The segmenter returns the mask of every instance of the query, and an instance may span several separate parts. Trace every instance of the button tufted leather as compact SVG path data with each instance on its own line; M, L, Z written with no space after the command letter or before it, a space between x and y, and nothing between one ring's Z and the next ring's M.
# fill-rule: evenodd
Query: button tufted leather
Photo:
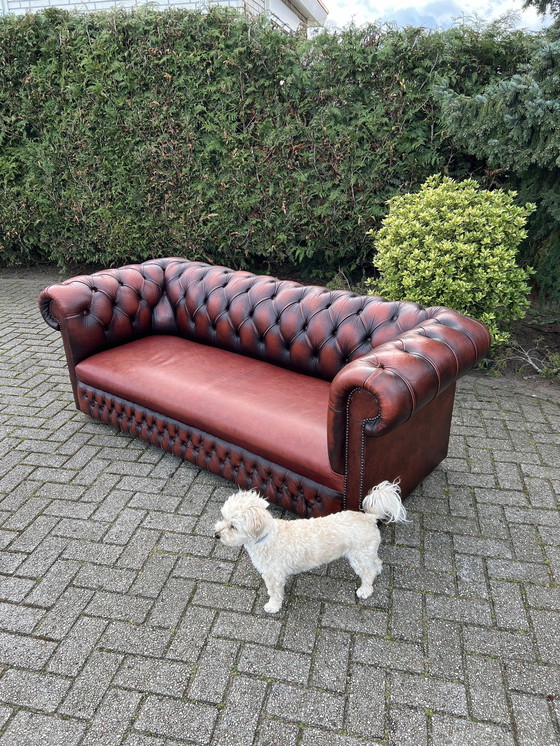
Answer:
M485 355L491 342L485 326L443 307L425 308L410 302L396 302L287 281L179 258L163 258L74 278L44 290L38 301L46 322L62 333L76 404L82 410L168 448L193 461L240 484L258 486L291 510L284 498L285 484L269 487L283 469L301 485L311 477L303 472L313 461L311 490L290 484L289 495L298 495L297 512L303 515L334 511L338 494L342 505L358 509L363 492L374 484L372 480L402 475L406 494L445 456L452 409L454 383ZM330 383L324 389L325 411L322 424L328 457L300 458L301 442L287 457L270 436L266 450L229 432L206 433L203 420L179 423L190 432L186 451L169 429L179 419L158 394L158 370L152 350L143 364L147 384L153 364L155 398L130 402L131 391L117 389L100 354L113 350L117 360L128 344L148 337L165 345L165 334L239 355L238 363L249 358ZM223 381L221 393L230 419L240 400ZM79 374L98 364L101 375L80 381L75 371L83 361ZM189 375L188 363L175 363L175 378L183 366L185 378ZM287 428L284 439L297 429L297 418ZM219 448L206 448L212 440L223 441ZM247 469L249 462L256 464L249 479ZM252 378L246 387L259 385ZM268 415L263 404L262 419ZM85 400L79 392L88 390ZM281 467L272 456L280 457Z
M152 261L74 278L56 286L56 297L47 289L41 294L40 305L47 324L60 329L60 318L64 319L75 364L96 351L150 334L175 334L260 359L307 374L330 380L348 363L368 353L372 349L427 320L442 309L426 309L411 302L391 302L372 296L360 296L347 291L331 291L323 287L311 286L187 260L170 258Z

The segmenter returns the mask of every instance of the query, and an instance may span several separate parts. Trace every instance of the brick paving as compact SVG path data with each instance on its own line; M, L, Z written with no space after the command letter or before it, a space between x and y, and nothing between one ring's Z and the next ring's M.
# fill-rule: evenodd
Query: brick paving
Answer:
M357 602L355 577L343 561L293 579L284 608L279 615L265 615L263 585L245 555L214 542L212 527L230 487L226 482L90 419L74 410L60 336L42 322L36 304L37 293L56 276L3 274L0 278L1 423L0 438L0 746L211 746L390 746L551 746L560 742L560 512L560 389L531 380L511 380L474 374L459 382L449 457L406 501L412 523L382 528L384 568L370 600Z

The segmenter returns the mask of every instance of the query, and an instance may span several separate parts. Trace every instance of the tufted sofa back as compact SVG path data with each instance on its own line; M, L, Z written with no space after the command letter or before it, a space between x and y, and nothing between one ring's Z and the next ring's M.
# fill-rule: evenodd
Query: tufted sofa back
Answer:
M56 299L50 296L49 289L42 294L41 307L46 320L53 326L58 327L58 316L63 315L68 326L82 325L84 334L71 334L72 339L81 338L86 348L73 350L75 363L90 354L87 346L97 350L153 333L179 334L183 337L263 360L330 381L344 365L423 322L450 312L446 309L422 307L410 302L390 302L374 296L362 296L346 291L331 291L323 287L302 285L298 283L183 259L173 258L156 260L71 279L57 287Z

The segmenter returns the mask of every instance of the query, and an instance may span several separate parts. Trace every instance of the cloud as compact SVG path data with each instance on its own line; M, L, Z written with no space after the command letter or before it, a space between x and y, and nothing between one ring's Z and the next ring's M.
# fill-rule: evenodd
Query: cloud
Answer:
M531 29L539 29L543 24L534 9L523 10L523 0L462 0L460 4L454 0L447 2L440 0L420 0L413 6L410 0L378 0L374 3L369 0L325 0L329 11L327 26L340 28L353 23L357 26L380 21L394 22L402 26L406 25L423 26L433 28L450 26L456 19L474 17L490 22L512 12L519 13L520 26Z
M381 21L395 22L400 26L421 26L430 28L445 27L451 26L455 20L463 15L463 11L456 3L452 2L439 1L437 2L429 2L424 6L420 7L416 6L410 6L398 9L388 9L386 14L380 17Z

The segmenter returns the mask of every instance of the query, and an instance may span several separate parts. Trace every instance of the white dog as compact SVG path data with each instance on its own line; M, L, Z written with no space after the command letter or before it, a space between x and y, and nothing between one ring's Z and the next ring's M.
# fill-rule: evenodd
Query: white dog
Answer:
M282 606L285 584L289 576L311 569L345 556L361 580L361 585L357 590L358 597L364 599L372 594L374 580L381 571L382 563L378 556L378 549L381 539L376 520L385 518L394 522L406 520L406 511L401 502L398 482L391 483L386 481L373 488L363 500L364 513L353 511L344 511L323 517L299 520L278 520L273 518L267 510L269 503L253 491L242 491L229 497L221 509L223 519L215 525L215 537L228 547L244 546L254 566L265 582L270 599L263 609L270 613L278 612Z

